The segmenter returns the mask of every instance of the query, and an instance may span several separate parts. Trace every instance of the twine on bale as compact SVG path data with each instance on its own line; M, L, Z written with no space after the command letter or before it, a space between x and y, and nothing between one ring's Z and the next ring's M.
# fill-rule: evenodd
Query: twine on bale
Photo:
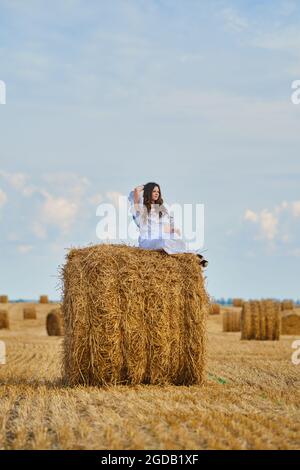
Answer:
M224 311L223 316L223 332L237 332L241 331L241 312L233 309L228 310Z
M262 340L278 340L280 336L280 303L269 299L259 301L255 300L244 302L241 317L241 339L251 340L249 339Z
M35 306L28 306L23 308L23 318L26 319L36 319L37 317L36 310Z
M1 309L0 312L0 329L9 329L10 325L9 326L9 321L8 312L5 310Z
M67 262L62 270L64 295L62 308L65 328L64 345L64 374L66 382L71 385L81 384L96 385L119 384L199 384L203 382L205 360L206 328L206 319L209 308L209 299L204 287L203 275L196 256L190 253L169 255L161 251L144 249L122 245L100 244L94 246L71 250L67 257Z
M63 318L62 315L61 309L57 308L59 309L55 309L48 313L46 320L46 329L49 336L63 336L64 332Z

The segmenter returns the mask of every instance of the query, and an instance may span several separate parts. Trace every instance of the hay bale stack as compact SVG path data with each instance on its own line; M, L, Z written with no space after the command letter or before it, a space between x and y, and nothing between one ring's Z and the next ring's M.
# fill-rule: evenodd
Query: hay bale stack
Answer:
M299 313L295 310L285 310L281 315L281 334L288 335L300 335L300 313Z
M229 310L224 311L223 316L223 332L237 332L241 331L241 313L242 312L231 309Z
M35 306L28 306L23 308L23 318L26 319L36 319L37 317L36 309Z
M48 304L49 302L48 296L46 295L41 295L40 298L39 303L44 304Z
M8 303L8 296L6 295L0 295L0 303Z
M8 312L6 310L2 310L1 308L0 313L0 329L9 329L9 321Z
M210 314L213 315L220 314L220 305L216 303L212 303L210 306Z
M62 314L61 309L55 309L48 313L46 320L46 329L49 336L63 336L64 333L63 318Z
M234 298L232 301L233 308L234 307L242 307L243 305L243 301L244 303L243 299L238 298Z
M245 339L250 340L250 339L261 340L278 340L280 336L280 303L272 300L260 300L262 301L252 300L254 301L244 302L242 310L241 321L241 339Z
M62 271L64 284L63 313L65 330L64 343L64 376L68 385L85 384L91 385L124 384L201 384L204 376L206 333L206 319L209 312L209 299L204 287L204 281L197 257L191 253L169 255L162 251L104 243L80 249L72 249L67 256L67 262Z
M294 304L293 300L286 300L288 299L281 301L281 309L282 311L289 310L293 310L294 308Z

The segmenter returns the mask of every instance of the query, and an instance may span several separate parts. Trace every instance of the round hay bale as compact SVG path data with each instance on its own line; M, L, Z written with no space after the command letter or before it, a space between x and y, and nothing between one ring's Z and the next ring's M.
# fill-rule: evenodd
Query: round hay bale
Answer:
M9 329L9 321L8 312L6 310L2 310L1 308L0 313L0 329Z
M250 334L252 327L252 319L251 306L250 302L245 302L243 305L242 309L241 318L241 339L248 339L251 333Z
M281 334L288 335L300 335L300 313L299 313L295 310L287 310L281 313Z
M289 310L293 310L294 308L294 304L293 300L290 300L286 299L281 302L281 309L282 311Z
M213 315L220 314L220 305L216 303L212 303L210 306L210 314Z
M8 296L6 295L0 295L0 303L8 303Z
M28 306L23 308L23 318L26 319L36 319L37 317L36 309L35 306Z
M243 299L238 298L234 298L232 301L232 306L235 307L242 307L243 305L243 301L244 303Z
M44 304L48 304L49 302L48 296L46 295L41 295L40 298L39 303Z
M231 309L229 310L224 311L223 316L223 332L237 332L241 331L241 313L242 312Z
M251 340L249 339L262 340L278 340L280 336L280 303L269 299L259 301L255 300L244 302L241 317L241 339Z
M63 320L61 309L55 309L48 313L46 320L46 329L49 336L63 336L64 333Z
M205 290L203 274L196 255L189 253L169 255L162 251L102 243L94 246L71 250L62 271L64 296L62 308L65 328L64 343L64 362L63 366L65 381L70 385L82 384L91 385L122 384L199 384L203 382L206 357L206 319L209 312L209 298Z

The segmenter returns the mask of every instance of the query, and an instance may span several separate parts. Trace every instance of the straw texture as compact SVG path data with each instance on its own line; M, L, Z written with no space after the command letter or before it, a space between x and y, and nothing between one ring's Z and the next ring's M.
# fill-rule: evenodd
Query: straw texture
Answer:
M241 339L272 340L278 340L280 336L280 303L270 300L260 300L262 301L252 300L243 304L241 319Z
M206 320L209 310L209 299L204 286L203 275L196 256L191 253L168 255L162 251L149 250L123 245L99 244L99 245L71 250L62 271L64 295L62 308L65 328L64 345L64 374L66 382L71 385L82 384L96 385L149 383L154 384L202 384L205 362Z

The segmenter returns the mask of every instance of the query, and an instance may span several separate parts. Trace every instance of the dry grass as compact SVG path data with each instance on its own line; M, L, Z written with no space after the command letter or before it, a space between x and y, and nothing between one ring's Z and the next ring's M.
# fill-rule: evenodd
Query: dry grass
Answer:
M223 312L223 332L237 332L241 331L241 310L229 309Z
M0 303L8 303L8 296L6 295L0 295Z
M280 336L280 303L270 300L263 300L259 301L253 300L254 301L244 302L242 310L241 321L241 339L270 340L278 340Z
M220 314L221 309L219 304L215 303L212 303L210 306L210 313L211 315L215 315Z
M61 309L59 308L60 309L55 309L50 312L47 316L46 321L46 329L49 336L63 336L64 332L63 316L62 315Z
M8 329L9 327L9 319L7 310L0 309L0 329Z
M48 304L49 302L48 296L46 295L41 295L39 301L41 304Z
M53 306L37 306L37 319L34 324L22 320L22 304L13 304L10 308L11 330L2 330L0 336L7 344L7 365L0 367L0 449L234 449L300 449L300 367L291 363L292 343L297 336L282 336L279 341L240 341L240 333L222 333L222 315L208 317L208 363L204 384L188 386L156 385L113 386L104 388L78 386L69 388L61 383L60 362L63 338L46 336L45 323L46 317Z
M205 323L209 306L209 299L204 287L203 275L196 256L192 254L167 255L163 252L147 250L120 245L100 244L94 246L70 251L63 271L64 283L64 293L63 312L65 328L64 347L65 351L64 370L67 383L71 385L84 384L92 385L149 383L154 384L200 384L203 379L205 360Z

